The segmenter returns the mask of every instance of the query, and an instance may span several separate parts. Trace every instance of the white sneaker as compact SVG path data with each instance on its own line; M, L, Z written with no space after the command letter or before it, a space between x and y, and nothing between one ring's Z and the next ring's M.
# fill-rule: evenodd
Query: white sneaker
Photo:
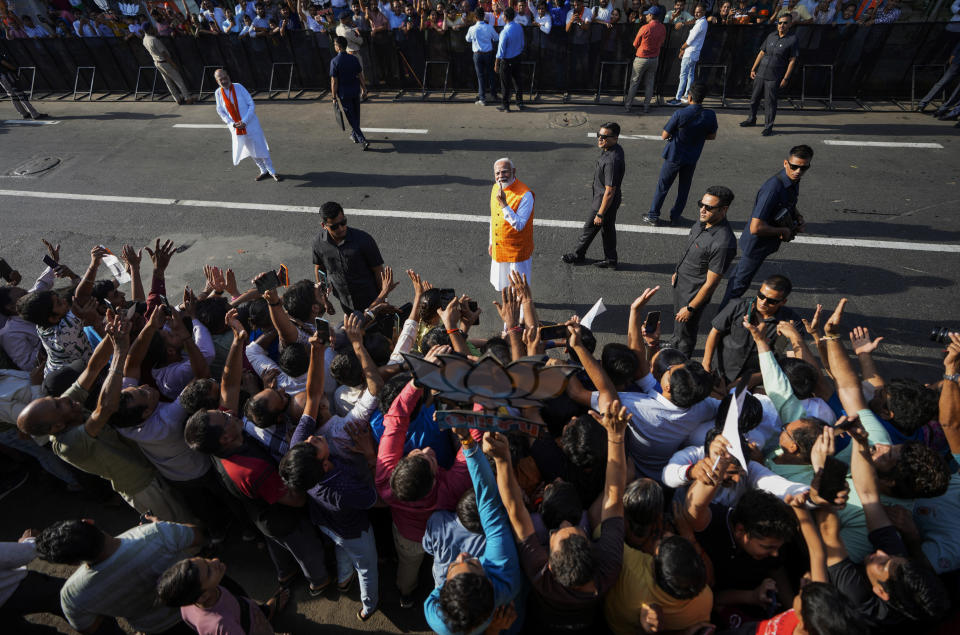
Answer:
M484 100L479 99L474 103L477 105L486 106L486 101Z

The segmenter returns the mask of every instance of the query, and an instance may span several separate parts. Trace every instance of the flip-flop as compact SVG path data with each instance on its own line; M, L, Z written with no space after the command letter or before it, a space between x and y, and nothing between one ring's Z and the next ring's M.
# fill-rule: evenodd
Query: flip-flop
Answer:
M355 570L352 575L345 582L341 583L337 582L337 588L341 593L349 590L353 585L357 578L357 574Z
M360 609L357 614L357 619L362 622L364 622L371 618L378 610L378 607L376 607L368 613L365 613L363 608Z
M329 577L326 582L319 586L309 585L308 588L309 595L312 597L317 597L324 594L330 586L331 580Z

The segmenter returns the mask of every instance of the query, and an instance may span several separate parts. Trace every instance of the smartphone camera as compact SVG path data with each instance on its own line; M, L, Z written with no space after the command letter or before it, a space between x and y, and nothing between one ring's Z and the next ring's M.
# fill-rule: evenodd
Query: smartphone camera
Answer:
M930 341L941 344L945 344L949 343L949 334L958 332L958 330L945 327L934 327L929 336Z

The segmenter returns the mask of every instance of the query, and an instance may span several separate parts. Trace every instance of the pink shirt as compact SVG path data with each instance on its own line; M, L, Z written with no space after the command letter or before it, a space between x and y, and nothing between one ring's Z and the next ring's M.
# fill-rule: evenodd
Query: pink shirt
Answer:
M240 617L240 604L236 597L221 585L219 599L213 607L203 608L192 604L181 608L181 616L184 621L201 635L274 635L274 630L263 613L252 600L248 600L251 616L249 634L243 630Z
M403 455L403 450L411 414L422 392L409 383L402 391L384 417L384 433L380 441L376 466L375 486L382 499L391 507L393 520L400 535L411 541L422 542L428 518L437 509L454 510L460 496L472 484L461 448L452 467L448 470L440 468L432 490L424 499L411 502L400 501L394 497L390 485L390 477Z

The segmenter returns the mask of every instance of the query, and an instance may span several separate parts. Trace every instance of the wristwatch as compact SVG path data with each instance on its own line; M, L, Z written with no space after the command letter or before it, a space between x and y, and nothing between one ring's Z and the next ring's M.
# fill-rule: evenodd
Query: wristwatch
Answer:
M944 374L943 377L944 380L955 382L959 380L960 380L960 374L956 373L952 374Z
M697 310L693 307L687 304L686 309L689 310L687 311L692 313L696 311Z

